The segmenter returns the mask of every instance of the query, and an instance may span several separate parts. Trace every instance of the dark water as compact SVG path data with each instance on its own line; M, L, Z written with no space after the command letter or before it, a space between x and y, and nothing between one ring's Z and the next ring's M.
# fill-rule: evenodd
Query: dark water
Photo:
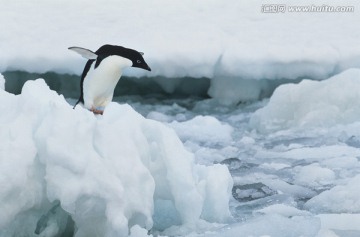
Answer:
M114 93L114 97L128 95L147 95L152 94L163 95L169 97L183 97L194 96L206 98L208 97L207 92L210 86L210 79L206 78L191 78L187 77L181 78L165 78L161 77L147 78L141 78L127 77L123 76L117 85ZM52 72L42 73L31 73L23 71L6 71L2 73L6 80L5 87L6 91L16 94L20 94L23 86L26 81L40 78L44 79L51 89L56 91L60 94L63 94L65 98L78 98L80 91L80 75L60 74Z

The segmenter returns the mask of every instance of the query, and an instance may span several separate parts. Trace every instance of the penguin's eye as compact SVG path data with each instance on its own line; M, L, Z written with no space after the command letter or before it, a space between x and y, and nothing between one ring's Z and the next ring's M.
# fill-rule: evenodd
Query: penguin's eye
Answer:
M141 63L141 60L137 60L137 63Z

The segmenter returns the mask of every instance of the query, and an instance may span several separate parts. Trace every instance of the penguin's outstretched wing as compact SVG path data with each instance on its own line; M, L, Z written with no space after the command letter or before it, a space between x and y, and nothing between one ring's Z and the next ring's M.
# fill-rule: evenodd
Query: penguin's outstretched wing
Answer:
M79 54L83 57L87 59L92 60L97 59L98 55L92 51L91 50L79 47L69 47L68 49L78 53Z

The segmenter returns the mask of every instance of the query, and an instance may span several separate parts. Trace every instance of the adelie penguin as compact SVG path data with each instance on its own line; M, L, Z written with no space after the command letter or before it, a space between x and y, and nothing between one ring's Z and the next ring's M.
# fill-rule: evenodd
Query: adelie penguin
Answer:
M69 47L69 50L75 51L88 60L84 68L81 78L81 92L80 97L74 107L81 102L84 106L95 114L103 114L104 107L112 101L114 90L122 74L124 68L129 67L134 67L141 68L145 70L151 71L150 67L148 66L143 57L143 53L137 51L132 49L114 45L103 45L95 52L91 51L91 50L79 47Z

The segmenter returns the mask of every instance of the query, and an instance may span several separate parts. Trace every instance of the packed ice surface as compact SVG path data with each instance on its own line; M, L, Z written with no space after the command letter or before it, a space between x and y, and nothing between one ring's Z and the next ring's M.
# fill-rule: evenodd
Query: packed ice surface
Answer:
M271 98L267 106L257 111L252 117L250 122L255 129L264 132L269 132L297 127L304 128L329 128L338 125L342 125L351 124L357 122L360 116L360 105L356 102L360 100L360 69L351 69L334 76L324 81L319 81L304 80L299 84L289 84L283 85L277 88Z
M118 98L122 102L127 101L145 116L162 122L175 129L187 148L194 153L197 161L204 164L221 163L227 165L233 177L234 183L232 193L234 198L230 205L235 222L224 227L201 233L192 233L185 236L217 236L221 237L244 236L297 236L325 237L336 236L345 237L359 236L360 232L358 221L360 216L358 208L359 204L360 140L360 124L357 118L358 112L360 69L351 69L321 82L305 80L298 84L284 85L277 89L271 99L235 106L223 106L213 99L201 100L158 99L150 102L132 97ZM224 142L208 137L212 126L215 132L222 127L219 137L229 134L231 140L224 138ZM202 125L212 120L213 125L204 126L203 131L199 130ZM316 116L310 115L316 112Z
M129 228L136 225L170 234L185 233L193 231L209 222L226 223L230 219L229 200L233 181L225 165L203 166L195 163L193 154L186 150L174 131L153 120L146 119L136 112L128 105L110 104L106 109L103 116L96 116L79 106L75 109L55 92L50 90L43 80L28 81L19 96L0 90L1 109L0 122L0 164L1 170L0 181L1 185L0 198L0 236L42 236L47 237L74 232L76 237L89 236L128 236Z
M307 79L323 80L351 68L360 68L360 58L358 1L341 1L341 5L356 7L353 13L262 13L263 1L178 0L174 1L106 1L40 1L4 1L0 10L1 31L0 58L0 71L22 70L33 72L81 73L86 60L67 50L68 46L80 46L94 50L106 43L117 44L142 51L153 72L131 69L125 72L126 76L151 77L169 94L184 85L188 77L210 79L209 95L217 100L147 98L125 97L117 99L121 103L127 102L147 119L143 118L127 106L112 104L101 119L79 108L74 111L55 92L50 92L42 82L29 83L19 97L1 91L0 120L3 125L0 131L1 192L0 199L0 236L54 236L61 231L65 236L82 235L125 233L135 237L163 235L240 237L257 236L278 236L345 237L360 236L359 218L360 124L358 120L358 70L351 70L323 82L308 81L279 88L270 100L256 101L270 95L277 85ZM285 5L340 5L339 1L331 0L311 1L286 1ZM194 154L195 162L178 141L174 133L149 119L157 120L175 131L187 150ZM218 163L227 165L233 179L232 199L229 206L227 187L231 182L228 172ZM121 118L137 125L135 134L133 128L116 124ZM121 152L136 159L116 160L114 154ZM184 90L201 90L199 84L191 83ZM192 220L206 220L210 222L228 222L224 226ZM114 144L115 134L122 137L121 142ZM234 220L227 221L229 207ZM151 234L146 230L151 226L155 226ZM245 100L253 103L236 104ZM80 149L79 141L87 146ZM4 82L0 76L0 89ZM183 227L169 228L173 224ZM133 139L124 139L125 134Z
M206 77L211 79L210 95L228 104L262 98L264 94L269 94L278 79L291 80L300 78L323 79L351 67L360 67L359 24L353 24L360 20L357 10L360 6L357 0L338 1L334 0L284 2L286 7L297 6L353 6L355 10L347 13L309 12L262 13L264 5L273 3L259 1L217 0L202 0L194 2L190 0L178 0L169 2L165 0L147 1L140 0L128 1L110 0L105 3L100 0L88 1L82 0L42 1L29 1L21 2L4 0L0 12L0 22L7 22L1 26L0 71L11 70L25 70L31 72L39 72L54 71L60 73L81 73L85 60L67 49L71 46L80 46L94 50L107 43L121 45L142 51L147 62L152 68L151 72L133 69L125 71L125 75L132 76L164 77L169 80L156 80L163 88L170 89L178 86L178 81L168 78L195 77Z
M16 96L1 90L1 118L1 176L1 211L0 217L1 227L0 236L55 236L60 232L67 236L88 236L120 234L140 237L162 235L231 237L236 236L300 236L323 237L335 236L346 237L359 235L359 193L358 189L360 166L360 125L354 116L345 121L339 114L357 111L357 83L359 71L353 69L321 82L304 82L279 88L271 99L237 106L223 106L213 99L176 99L155 97L150 100L136 96L121 96L105 110L104 116L96 116L80 107L74 110L62 97L49 89L42 80L27 82L21 94ZM275 112L271 108L281 109L284 104L291 114L298 108L303 108L303 115L318 110L317 104L323 105L325 110L331 104L337 107L338 113L325 113L321 127L309 119L306 127L294 119L277 125L274 130L272 113L282 116L287 113ZM314 91L323 94L332 93L338 100L334 100L328 96L317 96ZM292 88L292 101L287 95L285 87ZM232 187L233 198L229 199L229 191ZM314 107L314 111L306 110L307 106ZM176 136L174 130L182 141L186 150Z
M358 175L353 178L346 180L346 184L339 185L329 190L325 191L319 195L310 200L306 205L310 210L315 211L326 211L338 213L360 213L360 198L359 200L360 192L358 187L359 185L360 175ZM340 202L337 200L343 200Z
M224 143L226 144L231 142L232 138L232 127L227 124L221 124L221 122L215 118L211 116L197 116L192 119L187 121L182 122L174 121L169 125L176 130L180 138L185 141L191 139L192 141L196 141L202 143Z

